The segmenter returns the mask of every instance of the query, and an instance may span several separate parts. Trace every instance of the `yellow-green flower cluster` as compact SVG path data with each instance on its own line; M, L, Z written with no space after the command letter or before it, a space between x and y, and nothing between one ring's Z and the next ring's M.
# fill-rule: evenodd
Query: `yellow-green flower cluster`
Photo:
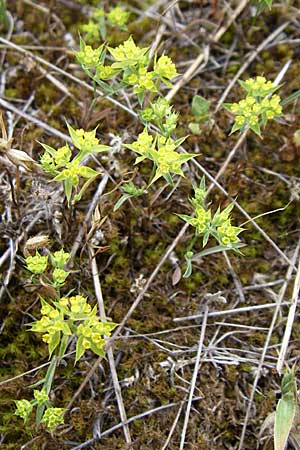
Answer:
M25 399L21 399L23 400L17 400L15 401L17 409L16 408L15 415L16 415L20 417L26 422L31 414L33 407L32 403L29 401Z
M42 306L41 310L42 318L31 325L31 331L43 333L42 340L48 344L50 357L53 352L62 342L62 336L77 335L76 356L76 361L80 358L86 349L89 348L97 354L102 356L104 343L103 336L109 336L116 324L112 323L103 323L96 315L97 312L96 307L92 308L87 302L86 298L80 295L76 295L69 298L63 297L57 301L53 302L53 306L41 298Z
M226 246L228 246L231 244L239 242L238 233L242 230L238 227L235 227L231 225L231 223L230 219L228 219L220 226L217 229L218 238L220 243Z
M139 134L137 140L131 144L126 145L126 147L141 155L141 156L136 159L136 164L142 161L146 158L150 158L150 152L153 146L153 142L154 140L153 136L149 134L147 128L144 128L143 132Z
M168 183L172 184L172 174L184 175L181 169L181 165L198 154L194 154L180 153L176 151L176 148L180 146L184 139L180 139L176 141L169 137L167 138L158 134L155 135L155 138L149 134L147 128L144 128L143 132L139 135L137 141L133 142L135 143L124 145L128 148L139 154L140 156L136 158L136 164L147 158L154 162L156 170L155 174L151 181L150 185L161 177L164 177Z
M190 201L194 208L195 216L191 216L182 214L177 215L192 226L196 228L196 235L203 235L203 247L207 244L210 234L218 241L220 245L238 251L238 245L240 241L238 237L239 233L244 230L239 227L235 227L231 225L230 213L233 208L233 204L228 205L222 212L219 207L213 216L211 210L206 207L204 203L207 193L205 185L205 180L203 177L199 187L194 186L194 196Z
M108 46L107 49L114 61L109 65L105 65L106 50L103 44L97 49L98 56L97 60L90 47L81 40L81 51L76 53L78 60L87 74L96 82L100 85L103 90L110 94L116 93L115 85L111 86L106 82L118 75L122 75L122 79L119 83L118 89L128 86L132 86L134 91L138 96L139 103L142 105L145 93L147 92L157 92L160 83L163 82L166 86L171 87L170 81L177 75L176 66L169 57L165 55L159 57L155 56L153 70L148 70L149 62L149 47L140 48L136 45L131 35L126 41L114 48ZM86 63L85 61L85 54L89 55ZM91 63L92 59L95 63L93 67Z
M85 131L81 129L76 130L67 123L69 133L73 144L79 151L79 153L76 157L75 160L81 161L86 154L93 153L97 153L105 151L111 147L104 145L100 144L100 140L96 137L96 133L97 127L93 130L89 131Z
M91 349L94 353L100 356L105 356L104 349L104 336L109 337L114 326L116 325L108 322L106 323L100 322L98 318L94 317L84 323L79 325L76 332L78 338L76 350L76 361L80 359L80 358L87 349Z
M43 145L46 151L41 157L40 160L41 166L45 172L52 174L57 173L58 169L62 168L68 164L71 158L72 154L70 149L67 144L62 147L58 148L55 152L49 152L49 147L44 145Z
M26 422L29 418L32 412L34 406L40 407L44 405L49 404L49 399L45 389L40 390L42 391L34 390L34 399L30 401L25 399L15 401L17 409L14 414L20 417ZM41 420L40 419L40 423L44 423L52 432L56 426L64 423L63 416L65 409L61 408L48 407L45 411Z
M180 171L180 175L184 176L180 168L181 164L180 159L180 154L176 150L176 145L174 141L170 138L166 138L161 135L158 139L158 143L156 153L157 151L157 156L154 158L157 165L157 170L163 175L170 172L177 173Z
M60 285L64 284L65 281L69 274L70 273L65 271L65 270L57 268L55 268L52 275L54 283L57 285Z
M141 48L136 45L132 37L129 37L124 43L115 48L109 47L108 46L108 50L114 59L115 61L112 66L114 68L123 68L125 63L126 63L125 67L132 67L136 66L140 64L147 64L147 58L144 58L148 51L148 48Z
M85 183L78 194L74 195L73 202L80 200L81 196L93 179L99 175L99 172L82 165L82 161L85 156L90 153L97 153L107 151L110 147L100 144L99 138L96 138L96 129L89 131L85 131L82 129L75 130L68 124L67 124L70 136L73 144L79 151L77 155L71 160L72 154L70 148L66 145L56 150L48 145L42 144L45 151L40 160L41 166L44 171L54 176L53 181L62 181L65 193L68 203L70 203L73 189L77 189L79 183L80 177L88 179Z
M85 40L89 42L96 42L99 38L99 32L100 34L99 27L99 23L96 22L92 20L89 20L89 22L80 26L80 30L85 34Z
M50 259L51 263L54 268L52 275L53 283L54 287L62 285L65 281L69 274L69 272L65 271L62 267L66 264L70 257L70 254L61 249L53 254ZM35 256L30 256L25 259L27 269L36 275L44 273L46 271L48 264L48 256L42 256L37 251Z
M96 69L96 73L95 78L99 80L109 80L113 78L119 71L118 69L114 69L112 66L108 65L104 66L105 65L99 65Z
M172 107L166 98L160 97L154 102L150 103L149 107L144 109L141 113L141 119L146 123L152 122L157 126L162 134L166 137L170 137L176 127L178 118L178 114L174 112Z
M28 270L34 274L42 274L46 270L48 263L48 256L44 256L40 255L36 250L36 255L34 256L30 256L25 259L26 265L27 270Z
M66 252L62 249L61 250L54 252L51 256L51 261L53 266L57 268L63 268L64 265L66 265L70 258L70 253Z
M253 78L246 79L245 82L240 81L241 86L246 90L248 94L252 95L254 97L265 97L268 95L273 93L277 88L272 81L266 79L265 77L261 76L257 76L255 79Z
M99 39L101 34L102 39L106 41L107 35L107 26L116 27L120 28L122 30L126 30L128 26L126 26L130 16L130 12L126 11L123 7L118 5L107 13L101 8L96 9L88 23L80 26L80 30L85 34L85 40L91 43L96 43Z
M52 431L59 425L64 423L64 420L63 415L65 411L65 409L63 408L59 408L51 407L45 410L42 420L41 419L41 423L47 424L45 425Z
M177 76L176 66L175 65L169 57L165 55L163 55L155 61L154 66L154 71L160 79L165 80L163 79L171 80Z
M111 9L106 15L108 22L111 26L116 26L122 29L126 29L126 25L128 21L130 16L130 12L126 11L124 8L120 6L116 6L116 7Z
M101 58L103 51L103 46L97 47L99 48L94 49L89 45L83 45L79 52L75 52L77 60L78 60L80 64L87 68L92 68L97 67L101 60Z
M42 391L36 390L34 390L34 397L38 405L44 404L45 403L49 401L49 398L47 393L45 389L40 390Z
M205 208L204 207L200 205L196 207L195 212L196 217L191 219L189 223L196 228L197 235L198 234L202 234L209 228L211 220L211 211L209 210L205 210Z
M130 85L135 86L134 89L134 93L138 94L144 92L144 91L157 92L157 87L154 81L155 73L152 71L147 71L147 67L139 67L137 71L138 72L132 73L127 77L127 76L124 77L124 81L128 83Z
M246 90L247 94L246 98L239 101L240 102L224 105L228 110L235 114L235 122L232 128L231 133L249 128L257 134L260 135L260 125L265 126L268 120L278 117L282 114L282 108L280 104L280 96L272 93L278 88L270 81L266 81L265 77L258 77L255 79L250 78L244 82L240 81L241 86Z
M88 132L89 131L84 131L83 129L79 129L74 131L77 139L77 144L80 149L81 150L87 152L85 151L90 151L93 147L99 144L99 139L97 139L95 135L96 133L96 129L93 130Z

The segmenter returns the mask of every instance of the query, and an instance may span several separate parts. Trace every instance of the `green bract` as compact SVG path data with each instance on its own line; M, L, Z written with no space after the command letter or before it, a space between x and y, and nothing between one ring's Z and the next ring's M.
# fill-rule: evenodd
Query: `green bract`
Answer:
M239 130L243 131L248 128L249 128L257 134L260 135L260 125L265 126L268 120L278 117L282 114L282 108L280 104L280 98L278 94L272 95L279 88L270 81L268 81L263 77L259 76L254 79L250 78L244 82L240 81L241 86L246 90L247 94L246 98L236 103L228 103L224 105L229 111L235 114L235 122L231 130L231 133Z
M123 203L130 198L133 197L139 196L145 193L144 189L142 188L138 188L131 182L124 184L121 189L123 193L123 194L120 198L115 205L113 210L115 211L120 208Z

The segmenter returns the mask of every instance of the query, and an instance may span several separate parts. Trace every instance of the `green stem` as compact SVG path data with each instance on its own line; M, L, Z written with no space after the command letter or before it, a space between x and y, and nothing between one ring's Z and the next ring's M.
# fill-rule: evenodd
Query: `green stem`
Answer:
M58 361L57 355L53 355L45 376L44 383L43 387L48 395L50 393L54 376ZM36 415L36 423L40 424L46 406L44 403L43 405L39 405L37 406Z

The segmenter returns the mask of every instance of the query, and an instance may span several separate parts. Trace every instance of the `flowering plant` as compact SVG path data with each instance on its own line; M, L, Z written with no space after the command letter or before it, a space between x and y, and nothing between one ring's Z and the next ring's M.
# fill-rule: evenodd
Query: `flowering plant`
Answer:
M235 114L235 122L230 132L243 131L248 128L255 132L257 135L261 135L261 124L264 128L269 119L273 119L280 116L282 113L282 108L280 104L280 96L273 93L279 88L270 81L267 81L265 77L259 76L255 79L251 78L245 81L239 81L240 84L247 93L246 97L237 103L228 103L224 105L229 111Z

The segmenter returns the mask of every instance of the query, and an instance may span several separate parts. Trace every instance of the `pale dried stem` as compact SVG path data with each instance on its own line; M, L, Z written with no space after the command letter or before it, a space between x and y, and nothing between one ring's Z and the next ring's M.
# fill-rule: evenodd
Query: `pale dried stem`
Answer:
M122 396L120 384L118 378L112 347L108 347L107 353L110 369L113 384L118 406L121 419L122 422L124 422L123 430L125 438L127 444L131 444L132 442L129 428L127 423L127 417ZM89 245L89 252L91 260L91 268L96 297L97 299L101 321L106 322L107 320L104 303L101 286L95 254L93 248Z
M104 174L103 178L99 184L97 189L90 204L84 220L82 225L80 228L72 246L70 259L68 265L72 267L75 256L78 250L83 238L85 233L87 233L87 227L90 222L93 213L105 189L106 185L108 181L108 175Z
M185 444L185 440L189 419L192 402L197 379L198 373L200 366L200 361L201 355L203 348L204 339L206 330L208 314L209 308L205 306L204 314L202 323L196 358L195 365L191 382L190 387L187 406L184 420L183 429L182 428L179 450L183 450Z
M182 403L179 408L176 416L174 420L170 430L167 438L161 450L166 450L168 447L173 434L175 430L179 419L183 408L183 403Z
M4 38L0 37L0 42L13 49L23 54L44 65L54 71L58 73L80 85L84 87L88 90L92 92L96 92L99 96L103 96L105 94L101 90L97 89L95 90L93 86L91 86L87 83L68 72L50 63L46 60L38 56L16 44L13 43ZM139 116L132 110L116 100L110 96L106 96L107 100L108 100L113 104L126 111L135 118Z
M70 143L72 143L71 138L67 135L52 127L47 124L39 119L20 110L10 103L0 98L0 104L3 108L8 110L35 124L39 127L43 129L47 132L61 139Z
M286 356L291 335L292 329L294 323L296 310L298 302L300 286L300 260L299 258L298 268L294 283L291 304L289 311L285 330L279 355L277 365L277 370L279 374L281 374Z
M192 64L183 75L180 79L169 92L166 97L170 101L183 86L191 79L202 62L204 61L205 53L202 51ZM241 13L247 5L249 0L241 0L238 6L230 17L227 23L223 26L212 36L210 40L212 44L217 43L236 19Z

